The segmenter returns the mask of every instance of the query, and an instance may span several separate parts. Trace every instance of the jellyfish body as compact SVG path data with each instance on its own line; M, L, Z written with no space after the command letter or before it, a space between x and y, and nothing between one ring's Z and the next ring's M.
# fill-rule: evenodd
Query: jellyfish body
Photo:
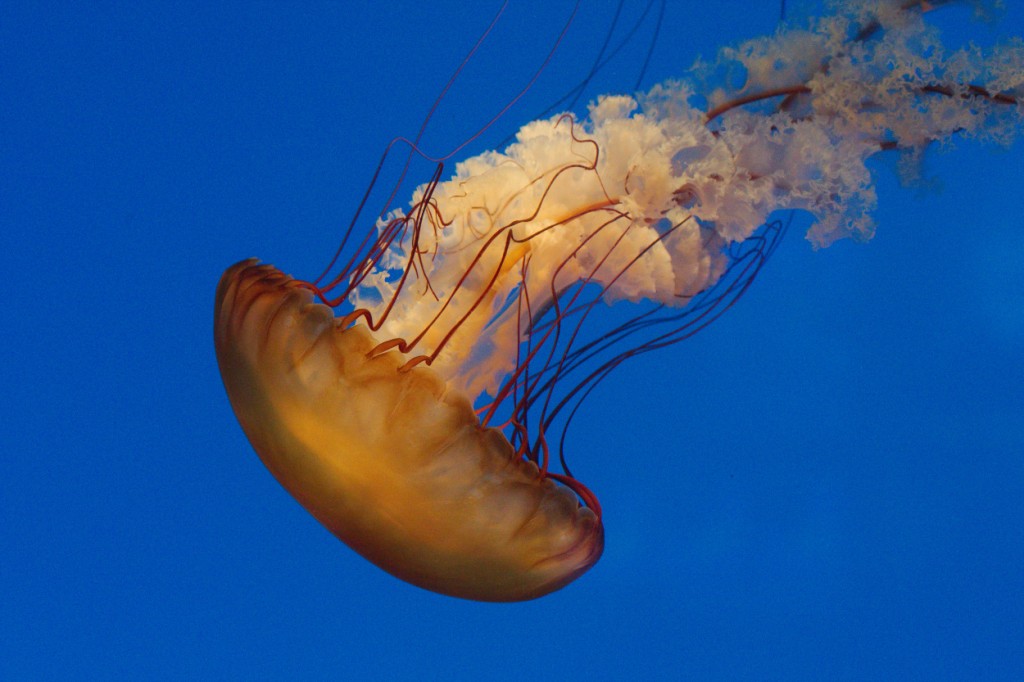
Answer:
M440 163L433 180L417 189L406 211L387 206L376 226L348 256L314 282L300 282L250 260L228 269L218 289L215 322L217 354L228 395L248 439L272 473L322 524L363 556L410 583L448 595L503 602L537 597L568 584L599 560L604 536L597 499L569 473L552 472L547 434L564 425L595 384L629 357L683 340L713 321L747 289L782 233L769 219L776 210L803 210L816 220L807 236L819 247L845 237L870 239L875 198L867 158L897 149L910 167L928 145L959 135L1008 142L1024 128L1024 42L1012 42L985 54L972 48L948 53L922 15L938 4L868 0L849 4L805 30L784 31L722 52L716 65L694 69L690 81L659 86L643 97L600 97L584 121L564 114L525 125L509 148L466 159L445 182ZM586 320L598 301L647 305L635 318L589 335Z
M466 397L446 389L445 382L426 366L400 372L396 354L367 355L377 344L365 327L340 328L330 308L313 302L313 294L271 267L245 261L227 270L217 290L215 344L224 382L235 413L255 450L275 477L323 525L370 561L408 582L443 594L485 601L533 599L565 585L597 562L603 547L603 527L592 510L580 506L573 492L540 475L534 463L516 457L501 431L481 427Z

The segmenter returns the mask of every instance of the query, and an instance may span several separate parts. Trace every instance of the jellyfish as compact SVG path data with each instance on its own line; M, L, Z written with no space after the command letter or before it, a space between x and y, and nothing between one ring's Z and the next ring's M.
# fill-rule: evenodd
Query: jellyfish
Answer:
M873 236L876 199L867 160L877 154L899 154L901 172L912 177L926 148L958 136L1009 144L1024 124L1024 42L1018 39L987 50L946 48L926 15L948 2L834 1L824 17L722 50L713 62L698 62L685 77L640 94L600 96L583 119L562 113L527 123L508 147L464 159L446 177L443 162L403 208L388 207L365 234L351 228L334 258L318 279L298 280L252 258L227 269L215 293L215 347L227 394L244 432L270 472L311 514L353 550L404 581L447 595L486 602L534 599L566 586L598 562L605 537L598 497L571 473L566 456L567 425L595 385L631 357L678 343L712 323L746 292L787 228L781 212L802 211L814 218L807 237L816 247ZM612 319L593 325L597 305L614 304Z

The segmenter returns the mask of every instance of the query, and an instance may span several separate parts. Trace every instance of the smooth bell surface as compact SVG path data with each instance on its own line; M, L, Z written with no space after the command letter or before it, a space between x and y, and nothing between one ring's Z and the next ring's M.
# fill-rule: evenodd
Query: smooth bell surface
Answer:
M249 259L228 269L217 287L214 340L222 377L235 413L256 452L281 484L318 520L357 552L397 577L424 588L458 597L489 601L511 601L535 598L565 586L595 563L603 550L603 529L598 518L567 489L541 476L535 464L516 457L503 433L481 426L467 397L453 391L427 366L399 372L406 358L395 350L370 358L367 353L379 343L364 326L339 329L331 308L313 302L313 293L274 268Z

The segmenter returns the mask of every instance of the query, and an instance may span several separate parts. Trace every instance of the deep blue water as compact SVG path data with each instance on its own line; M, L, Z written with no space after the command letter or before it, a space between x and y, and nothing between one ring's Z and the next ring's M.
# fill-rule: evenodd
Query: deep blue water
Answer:
M801 237L801 218L747 296L713 327L669 351L643 357L612 376L593 396L571 432L574 472L601 495L608 549L594 570L558 594L520 605L476 604L438 596L398 582L338 543L277 485L250 450L222 390L211 343L212 291L223 268L253 254L308 278L328 259L389 138L414 135L430 103L488 21L494 4L388 2L385 9L347 3L7 3L0 10L0 252L6 268L0 371L0 678L193 677L380 679L672 679L1021 679L1024 669L1024 252L1022 144L1008 150L961 143L928 157L927 170L943 187L924 191L900 189L889 161L878 162L878 237L866 244L842 243L816 253ZM566 3L516 3L450 95L424 138L424 147L442 154L480 127L529 79L567 15ZM722 44L774 30L777 6L686 1L667 7L643 87L673 75ZM492 146L588 72L615 6L589 2L553 64L517 108L466 149L467 154ZM591 83L588 93L632 90L653 33L649 20L617 59ZM1024 10L1013 2L1000 25L969 24L963 11L935 13L952 42L1024 33ZM642 3L630 2L622 21L635 21Z

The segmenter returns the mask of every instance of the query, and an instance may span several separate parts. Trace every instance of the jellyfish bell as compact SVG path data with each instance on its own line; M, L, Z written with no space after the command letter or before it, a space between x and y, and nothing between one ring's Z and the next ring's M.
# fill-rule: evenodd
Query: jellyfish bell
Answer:
M819 247L845 237L870 238L875 197L866 159L894 149L912 155L955 135L1006 141L1021 132L1024 50L1019 41L986 53L971 49L947 53L923 17L935 4L856 2L804 30L792 30L723 51L713 68L697 68L688 81L659 86L644 95L599 97L584 120L560 114L524 125L508 148L465 159L446 180L441 169L414 192L408 208L389 210L364 237L346 235L341 255L316 280L300 281L250 259L227 269L216 292L215 345L228 396L246 435L270 471L322 524L367 559L406 581L445 594L490 602L535 598L569 584L599 559L605 538L597 498L565 465L564 434L573 413L601 379L629 358L684 340L715 320L747 290L786 229L770 217L779 210L803 210L816 220L807 236ZM633 305L636 312L603 328L589 324L599 302ZM747 75L712 82L709 75L732 69Z
M595 512L578 504L575 494L541 475L534 463L517 457L500 431L482 427L465 395L452 391L430 367L421 366L402 371L399 353L371 354L377 342L365 326L342 327L329 307L314 302L313 293L272 267L249 260L229 268L218 287L215 338L218 359L233 408L252 445L275 477L327 528L363 556L410 583L449 595L488 601L528 600L564 586L596 562L603 548L603 530Z

